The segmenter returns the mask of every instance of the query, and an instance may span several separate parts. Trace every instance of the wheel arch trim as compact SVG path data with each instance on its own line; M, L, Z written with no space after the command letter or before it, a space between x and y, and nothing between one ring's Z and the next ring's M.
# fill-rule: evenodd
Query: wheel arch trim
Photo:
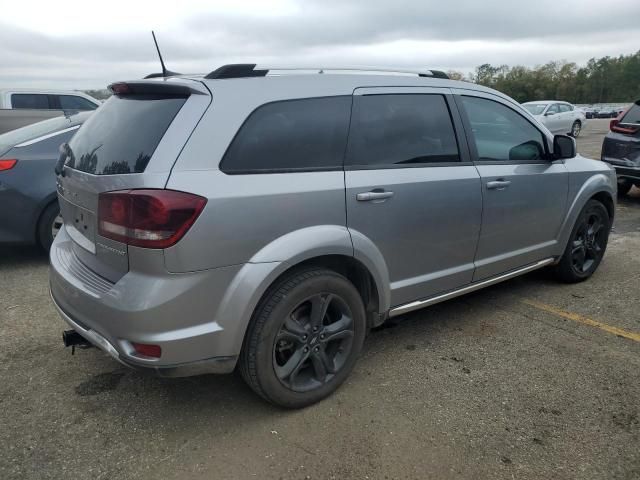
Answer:
M351 232L345 227L334 225L326 225L305 228L287 234L273 241L254 255L249 262L243 265L229 286L214 317L229 331L232 351L240 353L247 328L260 301L268 290L280 276L292 268L315 259L331 256L341 256L350 258L360 263L369 273L377 290L379 314L384 315L389 310L390 298L388 272L380 252L370 240L356 232L353 242Z
M600 194L604 194L608 195L613 205L615 212L615 191L611 185L611 179L601 172L590 177L582 186L578 192L574 197L568 209L562 224L558 241L558 246L559 250L556 255L562 255L563 253L574 225L581 211L589 200ZM608 210L609 212L609 207L605 205Z

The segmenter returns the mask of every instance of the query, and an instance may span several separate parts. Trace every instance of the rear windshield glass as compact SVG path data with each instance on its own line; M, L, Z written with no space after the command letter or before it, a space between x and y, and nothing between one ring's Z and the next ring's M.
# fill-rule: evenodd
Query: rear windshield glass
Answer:
M635 105L634 103L621 120L621 123L632 124L636 124L640 123L640 106L637 102Z
M171 97L143 94L122 96L113 96L99 108L96 112L81 128L69 143L69 154L65 163L68 167L88 173L99 175L138 173L143 172L161 139L176 115L186 101L186 97Z

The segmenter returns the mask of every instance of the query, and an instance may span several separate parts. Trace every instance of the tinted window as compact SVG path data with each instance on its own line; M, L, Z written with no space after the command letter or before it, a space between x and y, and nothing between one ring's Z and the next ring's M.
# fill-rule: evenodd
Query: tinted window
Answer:
M187 98L161 97L150 95L129 95L123 97L113 96L92 115L69 143L71 152L66 161L66 166L92 174L122 174L143 172L161 139L177 113L185 102Z
M48 96L43 94L11 94L11 104L14 109L49 109L49 105Z
M84 98L78 96L68 95L60 95L58 96L61 108L67 110L93 110L97 108L97 105Z
M257 108L247 119L232 142L221 163L221 170L225 172L252 172L280 170L341 168L346 144L351 103L351 96L315 98L270 103Z
M483 161L537 160L545 158L544 138L539 130L513 110L497 102L481 98L462 96L461 99L472 129L473 136L479 159Z
M442 95L399 94L397 95L367 95L354 97L354 110L350 134L348 154L346 163L350 165L366 166L371 165L406 165L460 161L454 130L446 101Z
M621 123L632 124L640 124L640 105L637 103L631 106L631 107L621 119Z

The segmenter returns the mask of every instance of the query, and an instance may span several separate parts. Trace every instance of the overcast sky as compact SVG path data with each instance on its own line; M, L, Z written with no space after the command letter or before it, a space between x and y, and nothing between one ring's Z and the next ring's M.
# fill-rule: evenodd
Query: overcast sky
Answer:
M0 88L33 86L82 89L101 88L116 80L138 78L160 69L149 30L155 29L168 69L180 72L209 72L221 64L243 62L283 65L373 65L402 67L452 69L469 72L481 63L534 65L564 59L582 64L592 57L633 53L640 48L640 0L248 0L195 0L110 2L89 0L67 0L63 2L18 0L3 2L0 19Z

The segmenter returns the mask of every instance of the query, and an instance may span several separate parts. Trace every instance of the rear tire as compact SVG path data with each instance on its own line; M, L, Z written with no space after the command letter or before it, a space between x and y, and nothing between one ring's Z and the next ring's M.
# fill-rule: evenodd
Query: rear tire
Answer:
M363 344L366 332L366 317L362 300L356 288L344 277L333 271L320 268L315 268L290 273L280 280L266 294L256 309L246 335L239 361L239 369L244 379L255 392L271 403L288 408L301 408L317 402L332 394L342 383L353 369Z
M573 123L571 130L570 135L575 138L578 138L580 134L581 130L581 122L577 120Z
M578 217L572 231L564 253L555 269L556 276L565 283L576 283L588 279L597 269L605 253L611 224L607 209L601 202L592 199L588 201Z
M628 194L632 188L634 184L631 180L624 178L618 178L617 181L618 192L618 196L624 196Z
M37 228L37 239L39 244L45 251L49 250L54 238L62 224L62 219L60 216L60 211L58 202L56 201L47 206L42 213Z

